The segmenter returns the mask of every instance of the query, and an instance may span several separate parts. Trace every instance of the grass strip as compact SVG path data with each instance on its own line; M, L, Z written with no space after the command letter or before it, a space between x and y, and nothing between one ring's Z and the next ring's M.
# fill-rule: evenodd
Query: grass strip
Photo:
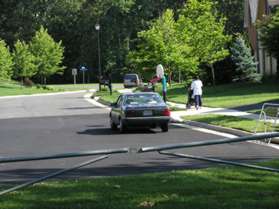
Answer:
M265 126L267 126L268 130L271 130L271 125L273 124L269 123L259 122L255 120L243 118L232 116L228 116L213 114L201 114L203 115L188 116L184 116L183 118L184 120L188 120L206 123L219 126L230 128L237 129L253 133L255 131L257 124L258 126L257 130L258 132L262 132L265 130ZM279 127L276 127L275 130L278 131Z
M0 85L0 96L7 96L24 95L28 95L42 93L51 93L56 92L63 91L63 89L60 89L43 86L38 85L33 87L26 87L14 82L1 82Z
M11 209L23 208L28 209L38 208L43 209L74 209L79 208L102 209L106 208L115 209L150 208L159 209L185 209L189 208L202 209L206 208L209 209L224 208L229 209L253 209L272 208L277 209L279 204L279 174L242 168L221 166L223 167L218 167L203 169L178 171L140 175L136 176L108 177L93 179L50 181L38 184L25 190L20 191L0 197L1 201L0 208ZM279 168L279 160L269 162L259 163L261 165Z
M100 101L104 103L104 104L108 104L116 102L116 101L120 94L119 92L115 91L112 92L112 95L110 95L110 92L106 90L104 91L99 91L95 92L94 96L96 97L100 97L101 99Z

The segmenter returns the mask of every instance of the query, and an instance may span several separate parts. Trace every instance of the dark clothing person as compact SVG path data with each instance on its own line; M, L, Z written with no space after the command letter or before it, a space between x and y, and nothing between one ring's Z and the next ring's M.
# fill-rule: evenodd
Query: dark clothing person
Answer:
M111 76L109 73L107 77L108 81L107 79L108 85L107 83L110 93L111 96L112 94L112 83Z
M112 84L111 75L108 73L106 73L105 76L104 81L105 79L105 83L104 84L108 86L110 93L111 96L112 94Z
M201 95L195 95L194 97L195 105L196 109L200 108L202 106Z

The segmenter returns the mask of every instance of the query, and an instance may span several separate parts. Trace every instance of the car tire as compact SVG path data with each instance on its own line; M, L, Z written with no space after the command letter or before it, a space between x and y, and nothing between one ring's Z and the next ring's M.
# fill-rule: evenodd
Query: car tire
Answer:
M110 120L110 124L111 130L117 130L117 126L113 121L111 117Z
M161 127L162 132L168 132L168 123L164 123L166 124L162 124Z
M124 133L126 131L126 127L125 124L124 124L122 119L120 119L119 122L119 129L120 133Z

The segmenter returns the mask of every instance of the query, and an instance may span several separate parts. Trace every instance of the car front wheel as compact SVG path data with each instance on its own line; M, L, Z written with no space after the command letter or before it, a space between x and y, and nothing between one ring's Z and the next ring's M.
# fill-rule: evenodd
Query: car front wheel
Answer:
M126 127L125 124L124 124L122 119L120 119L119 122L119 129L120 133L124 133L126 131Z
M116 130L117 129L117 125L113 122L112 118L110 118L110 124L111 130Z
M168 123L164 123L166 124L162 124L161 127L162 132L168 132Z

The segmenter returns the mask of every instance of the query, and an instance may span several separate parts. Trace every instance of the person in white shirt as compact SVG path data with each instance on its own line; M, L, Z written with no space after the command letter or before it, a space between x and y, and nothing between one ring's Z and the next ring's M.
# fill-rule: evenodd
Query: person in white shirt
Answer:
M202 106L202 102L201 98L202 94L202 89L203 85L201 80L200 80L198 76L197 76L195 77L194 78L194 79L191 84L191 89L193 92L193 96L195 103L195 108L198 109Z

